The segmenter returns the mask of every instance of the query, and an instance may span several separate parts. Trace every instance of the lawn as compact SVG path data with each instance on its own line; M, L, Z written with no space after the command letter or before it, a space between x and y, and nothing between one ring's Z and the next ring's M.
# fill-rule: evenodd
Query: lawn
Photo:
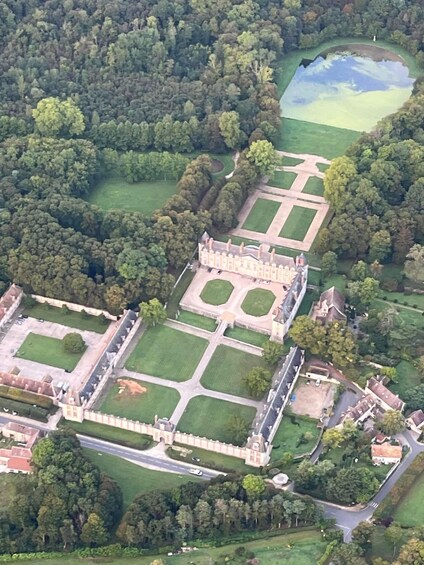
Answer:
M316 209L302 207L294 205L281 230L279 236L282 237L299 241L303 241L308 231L317 212Z
M250 424L256 415L256 411L253 407L232 403L209 397L201 396L195 396L189 403L184 413L177 426L179 431L213 439L228 443L235 443L231 431L228 426L230 418L235 415L242 417Z
M424 295L414 294L409 294L409 295L399 292L391 292L380 290L379 297L386 297L388 301L392 302L396 302L402 305L413 307L415 307L420 310L424 310Z
M183 323L203 329L212 332L216 331L216 322L214 319L194 313L185 310L181 310L179 316L178 314L177 320Z
M370 309L374 309L380 312L390 307L395 307L398 312L401 319L405 324L412 325L419 328L424 328L424 317L419 310L415 310L409 307L405 308L398 304L392 304L388 302L381 299L376 299L370 304Z
M325 173L329 166L329 164L321 163L316 163L316 165L320 172Z
M269 338L269 336L247 329L236 326L233 328L228 327L225 332L225 336L246 343L260 347L263 347L263 345Z
M41 335L30 332L14 356L16 357L59 368L64 369L70 372L74 370L84 353L69 353L64 350L63 340Z
M126 368L134 371L172 380L178 382L190 379L208 345L207 340L163 325L159 325L148 329L143 335L126 363Z
M260 473L258 468L257 468L246 465L243 459L238 458L202 449L180 444L174 442L173 447L168 448L167 453L172 459L185 462L192 462L192 457L200 459L199 465L227 473L233 472L243 474L251 473L256 474ZM182 450L173 448L178 446L182 448Z
M309 291L307 290L305 294L301 304L297 312L295 317L301 316L304 315L308 315L310 311L315 298L315 294L313 291Z
M280 166L287 166L294 167L302 163L304 163L304 159L301 158L297 158L284 155L285 156L278 156L277 159L277 164Z
M154 490L168 490L186 483L201 480L191 476L152 470L112 455L97 452L91 449L83 448L84 454L107 475L116 481L122 490L124 511L138 495L148 493Z
M424 497L424 473L422 473L414 483L408 493L401 500L395 510L393 517L395 521L404 527L411 527L422 526L424 522L424 507L423 503Z
M283 418L276 433L272 442L274 447L271 456L271 461L275 462L279 460L285 452L289 452L296 456L311 452L318 440L320 431L317 427L318 421L314 419L303 416L284 414ZM303 443L300 443L301 436L306 433L312 433L312 439Z
M145 181L130 183L123 178L111 176L102 180L93 188L88 197L88 201L92 204L96 205L105 210L110 210L115 209L120 210L140 212L149 216L157 209L162 207L169 198L176 193L176 189L177 181L173 180L149 181Z
M235 287L227 280L214 279L206 283L199 297L206 303L213 305L221 305L226 303L229 299Z
M170 418L180 399L179 393L174 389L150 383L128 379L120 379L111 386L99 409L101 412L126 418L132 420L153 424L155 416ZM123 381L134 386L131 390Z
M293 153L318 155L328 159L332 159L345 153L345 150L360 137L360 132L304 121L287 118L282 118L282 125L280 131L279 137L276 142L276 149Z
M43 320L86 331L90 331L103 334L106 330L110 321L99 316L93 316L79 312L75 312L69 310L65 312L60 308L55 307L45 304L38 303L33 306L24 309L24 314L34 318L43 319Z
M193 271L187 269L182 276L179 282L172 292L171 296L168 301L166 308L167 312L169 318L174 319L179 311L179 306L180 302L186 291L190 285L195 275Z
M111 426L88 421L84 421L81 423L62 420L60 425L63 427L74 430L77 434L98 438L113 443L136 449L143 450L150 448L152 446L153 442L150 436L146 436L138 433L129 431Z
M327 290L330 288L335 287L342 293L344 293L346 287L347 281L346 276L337 274L333 275L324 280L322 292L323 291Z
M268 314L276 298L274 294L271 291L257 288L249 291L248 292L241 305L242 310L247 314L252 316L259 317Z
M323 196L324 192L324 188L323 181L321 178L314 176L310 176L308 179L302 192L308 194L320 196Z
M402 361L396 366L397 372L397 380L398 382L390 384L390 390L396 394L403 398L406 392L407 392L412 388L422 383L421 381L419 373L415 367L410 363L406 361Z
M260 367L267 368L266 364L261 357L224 345L219 345L215 351L201 379L201 384L208 389L244 397L250 397L243 380L244 376L254 367Z
M282 203L274 200L258 198L252 208L242 227L244 229L262 233L266 233L273 221Z
M285 171L281 171L277 170L268 180L267 184L271 186L286 189L290 189L293 183L297 176L297 174L293 172Z

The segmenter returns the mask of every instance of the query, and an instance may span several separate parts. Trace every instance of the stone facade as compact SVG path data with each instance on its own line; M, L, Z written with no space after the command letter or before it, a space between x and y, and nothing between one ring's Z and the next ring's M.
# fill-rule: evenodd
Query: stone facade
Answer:
M22 289L14 284L12 284L6 292L2 296L0 299L0 328L4 327L11 318L16 311L20 304L23 296L23 292Z

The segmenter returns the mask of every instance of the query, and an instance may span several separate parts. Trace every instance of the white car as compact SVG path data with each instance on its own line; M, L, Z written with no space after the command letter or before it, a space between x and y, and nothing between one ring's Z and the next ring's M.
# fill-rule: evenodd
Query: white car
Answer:
M317 381L316 379L315 386L318 387L319 387L321 383L321 381L319 378Z
M191 468L190 470L189 468L189 473L193 475L200 476L204 475L203 474L203 472L201 470L193 468Z

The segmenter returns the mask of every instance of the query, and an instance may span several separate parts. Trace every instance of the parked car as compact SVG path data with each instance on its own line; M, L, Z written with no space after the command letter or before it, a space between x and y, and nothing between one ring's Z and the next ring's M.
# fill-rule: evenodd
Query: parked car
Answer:
M202 476L203 474L203 472L201 470L197 469L191 468L189 471L190 474L198 476Z
M321 383L321 379L317 379L315 383L315 386L319 387Z

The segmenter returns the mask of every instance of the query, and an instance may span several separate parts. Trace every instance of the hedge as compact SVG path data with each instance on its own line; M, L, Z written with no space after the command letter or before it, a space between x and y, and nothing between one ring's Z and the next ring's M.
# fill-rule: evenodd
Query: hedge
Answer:
M6 554L0 555L0 562L6 562L23 561L49 559L62 559L66 556L67 557L93 558L100 557L124 557L129 558L149 554L146 550L142 550L132 547L124 547L119 544L114 544L112 545L96 548L85 548L76 550L69 553L59 552L34 552L28 553Z
M33 405L35 404L40 407L49 410L53 407L53 400L49 397L30 392L30 391L15 388L4 385L0 385L0 397L18 401L24 403Z
M380 519L391 517L396 507L402 499L409 491L422 472L424 461L424 453L420 453L406 471L402 475L395 484L374 513L374 517Z
M22 416L45 422L47 422L48 415L48 411L45 409L37 406L33 406L25 403L0 397L0 410L7 411L2 409L4 408L11 412L16 412L18 416Z

